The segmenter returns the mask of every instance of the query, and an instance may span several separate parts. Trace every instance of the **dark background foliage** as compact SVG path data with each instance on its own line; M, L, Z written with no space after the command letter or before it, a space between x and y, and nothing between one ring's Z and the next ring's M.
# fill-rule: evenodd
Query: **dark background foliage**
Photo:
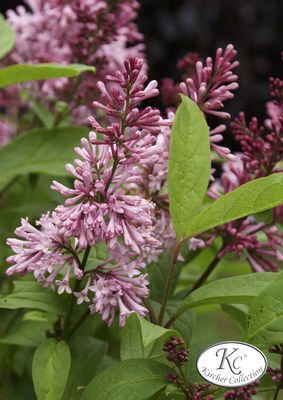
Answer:
M180 79L180 73L176 67L176 62L189 51L198 52L203 59L209 56L213 57L217 48L233 43L238 52L238 57L240 64L236 71L239 76L240 87L236 92L236 98L228 102L226 109L234 118L240 110L244 110L248 118L254 115L258 116L261 121L265 119L265 110L264 103L270 99L270 92L268 80L270 76L279 76L283 66L281 61L283 2L279 0L172 0L140 0L141 5L137 22L141 31L145 36L146 51L149 64L149 75L151 79L157 79L160 83L163 77L173 77L177 83ZM22 3L18 0L1 0L0 11L4 14L6 9L13 8ZM232 138L229 134L225 140L237 150ZM161 106L161 98L155 100L155 105Z

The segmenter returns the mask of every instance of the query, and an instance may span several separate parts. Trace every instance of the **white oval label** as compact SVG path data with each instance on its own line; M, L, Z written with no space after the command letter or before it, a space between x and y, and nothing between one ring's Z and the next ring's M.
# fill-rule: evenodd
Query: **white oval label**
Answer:
M218 386L229 387L238 387L246 385L258 380L265 374L267 367L267 360L264 354L257 348L249 344L241 342L234 342L231 341L218 343L207 348L200 354L197 360L197 370L203 378L209 382Z

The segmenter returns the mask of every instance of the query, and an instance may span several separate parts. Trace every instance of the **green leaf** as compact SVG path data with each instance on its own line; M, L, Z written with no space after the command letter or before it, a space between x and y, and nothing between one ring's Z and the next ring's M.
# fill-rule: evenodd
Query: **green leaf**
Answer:
M71 367L68 379L63 398L63 400L78 400L82 393L77 388L81 386L87 386L97 371L107 350L108 344L100 340L86 336L81 336L74 339L69 343L71 354Z
M205 305L229 303L234 304L241 303L239 304L251 303L258 294L271 282L277 277L276 273L270 272L263 272L265 273L250 274L228 278L218 280L203 286L191 293L179 306L177 310L179 312L183 312L191 308Z
M170 212L177 238L180 238L186 231L187 226L191 219L198 213L207 190L210 174L210 146L208 126L197 104L192 101L188 97L182 96L182 102L177 111L171 133L169 162L168 175L168 187L170 202Z
M164 375L169 372L166 366L152 360L144 359L137 359L133 360L125 360L117 363L97 375L86 388L80 400L123 400L128 399L143 400L147 400L156 393L168 384L168 382L165 378Z
M246 325L247 309L246 310L247 305L241 304L235 305L231 305L223 304L221 307L223 310L225 312L230 316L232 320L234 320L239 327L244 330L246 329Z
M251 343L268 346L276 344L282 343L283 339L283 289L283 273L275 274L276 278L262 290L260 294L255 298L250 307L247 317L247 335L246 340Z
M39 119L43 124L45 128L50 128L53 126L54 120L54 116L49 110L44 107L43 106L38 100L34 99L30 99L29 101L31 101L33 105L33 107L32 108L35 113Z
M52 325L46 321L24 321L24 320L12 327L12 331L4 337L0 339L0 343L10 344L22 346L36 346L46 339L46 331L51 329Z
M0 69L0 88L2 88L13 84L45 79L65 77L72 77L80 75L83 72L88 71L95 72L95 68L93 67L81 64L70 64L66 66L55 63L44 63L35 65L23 64L17 64L13 65Z
M91 248L87 263L85 270L86 272L90 270L92 270L96 268L103 263L109 258L109 251L105 242L100 242Z
M163 253L157 262L151 262L146 268L146 273L148 273L149 279L150 299L157 301L160 301L162 298L168 275L171 264L171 254L168 252ZM177 262L177 265L175 269L169 296L172 296L177 284L179 276L182 266L182 262Z
M283 203L283 173L275 173L273 175L251 181L224 195L194 217L187 226L185 237L187 238L195 236L200 233L228 222L278 206Z
M185 341L186 345L189 346L194 331L196 319L194 310L191 309L186 312L185 312L172 324L172 328L178 331L181 336ZM165 320L168 321L175 313L181 301L171 300L168 303L165 314Z
M59 342L54 339L47 339L36 349L33 360L32 367L32 376L37 400L61 400L67 380L71 362L70 350L66 342L62 341Z
M179 335L175 330L169 330L154 324L142 318L138 314L134 313L128 318L125 326L122 331L121 338L121 358L122 360L138 358L150 358L162 362L166 362L165 352L163 351L164 343L170 336Z
M14 46L16 38L16 37L15 33L13 29L5 20L5 19L1 13L0 16L0 58L3 58L6 54L10 52Z
M190 344L194 330L196 321L195 314L194 310L190 309L189 310L181 314L176 321L172 324L171 328L177 331L179 336L183 338L187 346ZM171 299L169 300L166 308L164 317L164 321L167 321L177 312L178 306L181 302L180 300ZM151 305L156 316L160 313L161 304L155 301L151 301Z
M42 173L56 175L67 175L65 168L65 164L72 161L75 155L73 147L79 145L81 136L87 136L89 129L82 127L71 126L69 127L60 127L52 129L39 129L20 135L6 145L0 148L0 168L1 172L0 181L0 188L7 184L7 179L11 179L20 174L24 174L33 172L38 173Z
M19 281L14 281L14 285L15 287L14 292L6 296L0 298L0 308L9 309L27 308L36 309L53 313L60 315L65 315L66 305L63 298L49 288L43 288L41 284L33 282Z

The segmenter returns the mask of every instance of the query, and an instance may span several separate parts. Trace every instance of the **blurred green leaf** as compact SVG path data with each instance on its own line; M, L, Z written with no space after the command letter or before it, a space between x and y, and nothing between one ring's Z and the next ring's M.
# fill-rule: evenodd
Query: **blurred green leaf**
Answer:
M149 296L152 300L158 301L162 298L168 275L171 263L171 252L164 252L158 260L157 262L152 262L146 266L145 272L149 275L149 287L150 291ZM177 284L180 272L181 272L182 264L181 262L177 262L177 265L175 269L170 292L170 298L172 296Z
M241 303L239 304L251 303L258 294L270 283L276 278L277 274L272 272L265 272L258 274L250 274L228 278L221 279L205 285L194 291L179 305L177 312L183 312L189 309L203 305L230 303L233 304Z
M108 343L91 337L81 336L70 341L69 345L71 353L71 367L68 379L62 400L78 400L81 396L81 391L77 390L79 386L87 386L96 373L102 361L103 357L107 350Z
M37 396L37 400L61 400L63 395L71 364L70 350L66 342L62 341L58 341L55 339L48 339L41 343L36 350L34 355L32 367L32 374L35 392Z
M22 346L36 346L46 339L45 331L52 329L52 325L47 321L38 321L24 320L19 323L15 324L10 333L4 337L0 339L0 343L12 344Z
M30 102L32 102L33 106L32 108L34 112L42 123L45 128L52 128L54 121L54 114L52 113L43 106L38 100L34 99L29 99Z
M8 309L29 308L36 309L53 313L60 315L65 315L66 305L63 298L49 288L43 288L41 284L34 282L18 281L14 281L15 288L12 294L2 297L0 297L0 308Z
M55 63L44 63L35 65L23 64L19 64L11 65L7 67L0 69L0 88L2 88L13 84L45 79L65 77L72 77L77 76L86 71L95 72L95 68L93 67L81 64L70 64L65 66Z
M247 335L245 339L249 342L258 345L268 346L282 343L283 341L283 284L283 273L273 273L277 277L270 284L266 286L254 300L251 305L247 317Z
M221 307L225 313L226 313L230 316L232 320L236 322L239 327L243 330L247 329L246 328L246 326L247 306L243 304L234 305L222 304Z
M156 393L160 391L163 387L165 388L168 383L164 375L170 371L166 366L155 361L147 359L137 359L133 360L125 360L117 363L97 375L86 388L80 400L123 400L128 399L143 400L147 400Z
M100 242L91 248L89 256L87 262L85 270L86 272L90 270L94 269L106 261L109 257L109 251L105 242Z
M3 58L6 54L10 52L14 46L16 40L16 36L14 31L12 27L5 21L5 19L1 13L0 16L0 58Z
M8 181L19 175L33 172L64 176L68 174L65 170L65 164L72 161L75 158L74 147L80 144L80 140L82 136L87 136L89 131L86 127L71 126L69 127L61 127L50 129L39 129L20 135L6 145L0 148L0 167L1 171L0 182L0 188L6 185Z

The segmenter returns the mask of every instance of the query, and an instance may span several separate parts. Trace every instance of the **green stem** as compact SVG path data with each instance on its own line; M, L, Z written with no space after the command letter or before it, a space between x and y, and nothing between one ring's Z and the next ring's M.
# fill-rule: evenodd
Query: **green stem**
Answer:
M71 325L71 320L74 306L76 302L76 298L73 294L70 299L66 315L62 332L62 339L66 339L70 336L70 332L73 330L69 328L70 323ZM83 272L89 255L90 250L90 246L88 246L85 251L82 263L81 263L80 268ZM76 280L75 286L73 292L77 292L80 288L81 282L80 280Z
M158 319L158 325L162 325L163 320L167 303L168 301L171 288L175 270L179 253L184 243L184 241L180 241L182 242L177 243L175 248L173 252L171 265L169 271L165 288L163 295L163 298L161 307Z
M281 388L280 389L280 385L279 384L276 388L275 394L274 395L273 400L276 400L278 396L279 392Z
M80 327L83 322L90 314L89 308L87 308L87 309L80 317L77 321L69 331L68 336L71 337L74 332Z
M208 277L213 271L217 265L220 260L219 254L221 253L225 246L224 243L221 248L217 253L216 255L207 268L200 277L195 283L186 293L183 297L183 299L184 299L189 296L192 292L199 288L205 282Z
M273 400L276 400L280 391L283 387L283 379L281 379L281 380L277 385L276 390L274 395ZM280 371L282 374L283 372L283 354L281 354ZM281 346L282 348L282 345Z
M197 289L203 284L214 269L220 260L219 254L220 254L226 245L226 242L224 245L224 242L220 249L217 253L217 254L211 262L208 267L197 281L189 291L184 295L183 299L184 299L190 295L191 293ZM177 313L172 316L165 325L165 328L169 328L183 313L184 311Z
M154 324L157 324L157 322L155 314L153 309L152 308L151 303L149 299L143 299L143 301L145 305L149 312L150 321Z

